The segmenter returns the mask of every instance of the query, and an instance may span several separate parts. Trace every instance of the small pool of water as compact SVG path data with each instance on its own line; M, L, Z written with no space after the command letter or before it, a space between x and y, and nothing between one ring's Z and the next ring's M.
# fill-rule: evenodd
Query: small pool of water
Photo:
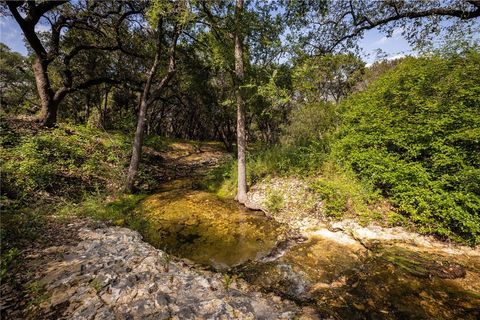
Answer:
M147 240L155 246L177 256L187 258L198 263L211 266L218 270L224 270L244 263L250 260L256 260L269 253L284 234L285 227L262 213L245 209L234 201L220 199L215 195L204 191L187 188L184 182L175 181L165 186L164 191L148 197L143 201L140 212L149 223L148 230L146 236Z

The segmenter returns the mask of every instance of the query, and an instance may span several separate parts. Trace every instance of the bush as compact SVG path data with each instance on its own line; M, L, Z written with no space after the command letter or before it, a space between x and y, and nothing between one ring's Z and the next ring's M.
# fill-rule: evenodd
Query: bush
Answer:
M124 172L127 162L130 142L127 136L116 133L110 133L81 126L62 124L57 128L44 130L32 129L33 125L27 121L22 122L17 119L2 120L1 178L1 203L2 217L0 221L0 240L2 244L2 251L6 246L21 245L26 241L34 241L41 232L47 216L58 211L59 207L70 207L82 201L88 194L101 192L110 193L117 191L122 184Z
M345 111L339 139L333 146L333 155L354 171L365 183L373 185L394 203L401 212L419 225L421 231L475 244L480 243L480 119L480 52L471 51L461 55L452 56L447 59L436 56L419 58L407 58L395 68L387 72L364 91L346 100L342 106Z
M323 150L326 154L329 150L330 140L339 120L338 110L337 106L332 103L324 103L320 102L318 103L308 104L301 107L291 113L290 122L284 129L282 139L283 144L291 146L302 146L306 147L316 143L317 151Z
M60 127L33 135L26 134L15 140L16 132L6 129L2 141L7 142L3 146L1 154L3 160L1 169L2 173L2 193L11 199L24 199L33 198L41 192L46 192L66 197L70 199L77 198L82 195L82 188L89 190L112 187L121 182L122 173L126 163L126 157L129 143L122 135L110 134L94 129L89 129L81 126L61 125Z
M4 280L4 279L8 274L8 272L11 266L15 261L15 260L19 254L17 249L15 248L11 248L7 250L2 250L1 254L0 267L0 281Z
M344 217L345 215L354 216L359 216L363 219L369 219L378 214L377 210L372 205L377 203L380 199L379 195L373 191L371 187L358 181L353 172L346 171L330 160L326 162L320 171L321 175L315 179L311 186L314 191L318 193L323 203L323 210L326 216L336 218Z
M147 222L141 216L136 214L137 207L139 209L139 203L147 196L142 194L132 195L122 194L111 200L106 200L107 196L101 193L94 193L85 197L80 204L70 203L64 206L59 213L62 216L67 216L72 214L80 216L92 217L95 219L121 226L127 226L135 230L140 231Z
M277 213L283 208L284 204L284 199L282 195L282 194L277 191L268 190L267 197L265 203L266 208L269 212L274 214Z

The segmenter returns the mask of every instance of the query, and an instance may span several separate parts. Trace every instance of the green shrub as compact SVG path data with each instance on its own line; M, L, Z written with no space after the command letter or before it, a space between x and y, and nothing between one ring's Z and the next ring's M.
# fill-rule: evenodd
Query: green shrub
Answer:
M12 119L2 124L1 175L1 193L2 217L0 221L0 232L2 245L19 245L26 241L35 241L45 223L45 217L55 213L62 207L71 207L85 199L85 195L99 193L113 193L119 189L123 181L124 172L127 162L130 142L127 136L114 132L108 133L102 130L65 124L53 129L33 130L24 128L28 122L22 124Z
M106 200L106 195L99 193L95 194L90 194L86 195L82 202L78 203L79 204L71 203L63 206L59 214L62 215L74 215L92 217L98 220L104 221L121 226L128 226L136 230L140 230L144 222L140 217L141 216L135 214L141 200L145 199L145 195L141 194L133 195L119 195L116 199L110 200Z
M314 143L305 147L299 147L279 145L262 151L258 151L252 154L247 154L247 182L249 186L253 185L269 175L276 175L278 176L296 174L302 174L306 175L315 173L322 165L327 157L323 149L317 151L317 145ZM237 173L237 164L235 160L231 160L215 169L207 175L202 184L209 191L214 192L223 197L232 197L236 195Z
M281 193L277 191L274 191L270 190L267 194L267 199L266 197L265 205L269 213L277 213L283 208L284 204L284 199Z
M82 188L92 190L98 187L102 188L120 181L125 166L128 142L122 135L110 134L95 129L91 129L79 126L61 125L60 127L46 131L42 131L35 135L23 135L17 143L5 145L2 149L1 154L3 160L1 169L2 173L2 193L10 198L19 199L30 198L43 191L62 195L68 198L78 198ZM71 183L75 180L79 183Z
M169 142L166 138L158 136L159 135L150 135L145 138L144 142L144 146L152 148L157 151L164 151L168 150L169 146Z
M317 152L322 151L328 153L331 138L337 125L339 120L338 107L332 103L319 102L304 105L298 108L291 113L289 124L284 128L281 140L284 145L294 146L298 146L307 147L315 143Z
M3 248L2 248L0 264L0 281L4 279L8 274L8 269L9 271L10 267L14 262L18 255L18 250L15 248L11 248L7 250Z
M223 163L207 173L206 177L200 183L200 187L201 187L211 192L217 193L220 197L228 197L232 198L236 195L237 172L236 161L232 160Z
M342 106L345 111L339 139L333 147L333 155L354 171L367 184L373 185L394 203L400 211L419 226L421 231L475 244L480 242L480 52L471 51L462 55L452 56L447 59L436 56L419 58L407 58L370 85L366 90L349 98Z
M370 206L379 200L378 194L373 191L369 186L360 182L355 176L353 172L348 172L341 168L332 161L327 161L320 170L321 176L314 179L311 188L319 195L322 200L324 213L329 217L340 218L346 215L355 216L359 216L363 218L369 218L376 214L376 210Z

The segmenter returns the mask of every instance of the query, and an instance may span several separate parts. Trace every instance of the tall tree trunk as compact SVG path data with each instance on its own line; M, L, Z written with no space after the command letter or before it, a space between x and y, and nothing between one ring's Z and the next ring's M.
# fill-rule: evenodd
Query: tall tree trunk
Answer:
M106 129L107 127L107 121L108 103L108 99L111 88L112 87L107 87L107 85L105 85L105 91L104 104L102 112L102 120L101 118L102 123L102 127Z
M54 100L54 93L51 87L48 75L47 66L47 62L43 59L38 56L34 60L32 65L36 83L37 90L40 98L41 108L41 112L39 117L39 121L42 126L51 127L55 125L57 118L57 112L59 101Z
M140 103L137 124L133 145L132 150L132 154L127 176L125 188L125 192L132 192L134 185L135 179L137 175L140 161L144 135L146 119L146 115L148 106L148 98L150 91L153 79L157 70L159 61L159 52L157 52L154 62L149 72L148 77L143 90Z
M169 51L169 57L168 70L155 89L151 92L152 83L159 64L162 38L161 35L163 25L161 18L158 23L157 29L159 36L157 40L157 50L155 56L154 62L149 72L141 98L137 123L137 126L132 149L132 155L127 176L125 187L125 192L132 192L134 185L135 179L137 175L140 162L147 115L147 109L155 100L159 98L163 90L173 76L176 70L175 58L176 46L179 34L177 26L174 27L174 33L171 45Z
M236 0L235 17L235 32L234 36L235 48L235 65L236 87L237 122L237 141L238 163L238 175L237 196L236 198L239 203L245 204L247 200L246 168L246 142L245 119L246 110L242 90L244 79L243 47L243 37L241 27L243 8L243 0Z
M85 113L84 124L87 124L90 117L91 102L90 93L89 91L86 92Z

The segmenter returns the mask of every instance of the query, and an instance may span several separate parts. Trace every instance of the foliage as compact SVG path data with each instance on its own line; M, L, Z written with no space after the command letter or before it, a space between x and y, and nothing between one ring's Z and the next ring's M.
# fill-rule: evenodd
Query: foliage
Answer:
M295 146L306 146L316 144L319 149L326 153L328 152L329 144L335 129L338 124L339 120L338 108L335 104L323 102L305 104L293 112L290 117L290 122L283 130L282 142L286 145Z
M375 215L379 211L374 206L380 199L376 193L367 185L362 183L356 178L354 173L343 169L330 160L325 163L319 171L321 176L315 178L311 184L311 188L321 196L324 214L329 217L340 218L346 215L351 216L359 216L362 218L369 218Z
M18 255L18 250L15 248L11 248L7 250L2 250L1 254L0 267L0 281L4 279L8 274L8 271L11 265L15 260Z
M283 132L280 141L282 142L269 148L260 148L252 153L247 160L247 176L249 184L253 184L268 175L287 175L291 174L308 175L315 174L323 165L328 156L330 148L330 143L339 120L339 117L336 105L329 103L319 102L317 103L307 104L292 112L290 119L290 123L283 128Z
M34 87L34 80L32 71L29 63L28 58L24 57L18 53L12 51L4 44L0 42L0 90L1 94L0 99L0 106L5 112L14 113L28 113L36 110L36 97Z
M284 205L284 199L281 193L270 190L269 190L267 194L267 198L265 204L266 207L268 211L269 212L274 214L280 211Z
M116 183L122 179L123 168L128 148L128 141L125 136L113 133L109 134L96 129L62 124L60 127L33 135L24 135L13 145L4 145L1 151L2 161L2 193L13 199L21 200L35 197L37 193L45 192L73 199L82 195L81 187L86 191L101 188L115 189ZM16 135L7 129L5 140L11 135ZM77 180L78 184L72 182Z
M30 120L12 119L3 119L1 139L2 145L0 152L2 160L1 169L1 189L2 217L0 225L0 233L2 244L2 250L17 243L34 240L42 231L46 221L46 216L58 211L60 207L69 210L91 194L115 193L121 185L129 148L129 137L118 132L107 132L81 126L63 124L54 129L37 131Z
M366 91L355 95L342 105L346 111L339 140L334 147L334 156L357 173L362 180L380 190L406 215L419 226L421 231L468 242L473 245L480 242L480 188L479 154L480 150L480 84L480 52L470 51L464 54L456 54L447 59L437 56L418 58L407 58L368 87Z
M221 197L234 197L236 188L236 172L237 174L236 165L236 161L231 160L223 163L219 166L210 171L207 175L201 182L200 186L209 191L217 193Z
M376 29L384 33L387 37L391 37L395 32L400 32L405 39L413 46L424 48L434 48L439 39L445 39L451 42L465 42L471 45L478 42L477 31L479 27L478 12L480 5L477 1L451 0L439 1L370 0L360 1L299 1L281 0L289 5L286 12L288 13L292 42L297 46L308 52L322 54L358 46L358 42L368 30Z
M474 244L479 242L479 159L479 120L478 51L471 51L465 54L455 54L448 57L435 56L419 58L408 58L381 67L364 86L361 91L338 106L326 104L307 104L292 114L290 124L284 128L282 143L267 149L260 147L249 156L247 174L250 185L269 175L309 175L316 181L311 185L324 201L324 208L327 215L334 217L356 215L363 219L380 219L391 225L404 225L414 222L420 231ZM232 162L216 171L212 190L221 190L223 194L235 194L236 165Z
M364 72L364 62L358 57L352 54L328 54L304 58L295 68L293 72L293 81L296 94L296 99L304 103L313 103L333 101L337 103L351 92L359 80L361 80Z
M72 203L65 205L59 213L61 215L76 215L80 216L93 217L94 219L103 221L120 226L126 226L139 231L148 223L135 213L139 203L146 196L142 194L132 195L118 195L115 199L106 200L106 195L101 193L87 195L79 204Z
M168 140L162 137L155 135L152 135L145 137L144 146L147 147L151 148L157 151L164 151L168 150L169 146Z
M304 147L277 145L252 152L247 158L247 181L249 185L253 185L261 180L261 179L271 175L292 175L296 174L303 175L308 175L313 174L319 170L326 159L328 155L315 142ZM222 197L232 197L236 194L237 172L236 161L232 160L215 169L204 179L203 186L210 191L215 192Z

